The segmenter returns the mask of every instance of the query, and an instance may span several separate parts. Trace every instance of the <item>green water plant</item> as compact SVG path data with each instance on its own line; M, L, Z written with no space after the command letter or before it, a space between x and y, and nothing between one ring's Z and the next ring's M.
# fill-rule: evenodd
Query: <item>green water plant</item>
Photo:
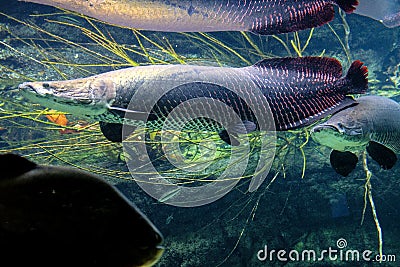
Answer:
M373 174L372 173L369 169L368 166L367 155L367 151L364 151L362 155L363 167L364 171L366 175L365 179L364 192L364 205L362 213L361 224L362 225L364 221L366 209L367 209L367 198L370 205L373 217L377 231L378 241L378 249L380 262L382 262L383 254L383 241L382 228L381 228L377 213L376 207L373 198L372 191L371 178Z

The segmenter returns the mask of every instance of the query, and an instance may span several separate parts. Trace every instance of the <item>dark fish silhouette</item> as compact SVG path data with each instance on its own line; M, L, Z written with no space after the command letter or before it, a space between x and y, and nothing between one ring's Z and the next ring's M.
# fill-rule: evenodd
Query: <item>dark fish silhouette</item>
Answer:
M13 154L2 154L0 158L0 168L1 172L0 183L0 266L55 266L59 267L84 266L120 267L131 266L151 266L162 256L163 248L159 246L162 241L162 236L149 220L115 188L100 178L79 170L71 168L39 165Z
M366 149L369 155L384 169L389 169L393 167L397 160L396 154L400 154L400 105L396 102L388 98L379 96L363 96L356 100L357 104L342 110L335 114L325 122L315 126L312 130L312 136L316 141L333 149L330 158L332 167L341 175L346 176L355 168L359 158L354 153Z
M265 0L261 1L253 0L217 0L213 1L207 0L114 0L84 0L80 1L74 0L21 0L58 7L84 14L115 25L146 30L173 32L201 32L224 31L249 31L260 34L274 34L291 32L320 26L332 20L334 16L334 5L337 5L347 13L353 12L358 2L357 0Z
M121 123L143 127L142 120L147 118L147 127L154 129L162 129L166 117L182 103L200 98L205 98L209 101L204 106L202 102L194 108L193 105L174 113L177 124L197 114L213 114L221 124L217 124L205 118L191 121L186 127L198 131L212 131L219 132L222 139L229 143L229 139L221 125L227 125L231 133L244 133L259 129L260 123L254 115L255 111L268 117L268 113L272 113L274 123L273 128L279 131L298 128L309 124L354 103L354 99L346 95L364 93L367 87L367 68L359 61L353 62L346 76L342 77L342 67L338 61L332 58L306 57L304 58L286 58L266 59L252 66L241 68L214 67L181 65L159 65L135 67L109 72L85 78L65 81L27 82L18 87L26 97L47 107L79 115L91 116L102 122L102 131L109 140L121 142ZM222 103L233 109L240 119L236 120L230 116L217 104ZM148 103L154 97L159 100L155 103ZM135 105L129 104L135 96ZM123 119L128 114L129 120ZM149 110L150 114L142 114ZM245 126L240 129L239 124ZM267 123L271 124L272 118ZM170 89L167 93L164 89ZM140 90L141 96L137 96Z

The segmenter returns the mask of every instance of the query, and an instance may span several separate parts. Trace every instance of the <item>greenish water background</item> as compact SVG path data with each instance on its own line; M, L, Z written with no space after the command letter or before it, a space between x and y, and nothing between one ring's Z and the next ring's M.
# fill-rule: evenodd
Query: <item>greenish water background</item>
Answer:
M284 266L367 266L365 262L351 263L329 261L321 263L287 262L259 262L256 253L266 245L274 250L311 249L318 251L331 247L336 248L336 240L345 238L348 244L347 249L371 250L377 253L378 243L375 225L369 208L367 208L364 224L360 225L364 201L365 175L360 165L349 177L340 177L329 167L329 149L317 145L311 139L304 149L307 161L305 176L301 178L303 158L295 143L293 150L284 158L285 176L281 172L267 189L268 184L273 178L273 171L261 188L253 193L245 193L248 180L241 183L225 197L211 204L196 208L176 208L157 202L143 192L131 178L121 158L121 146L107 142L95 126L78 135L64 135L59 133L60 127L53 124L45 124L46 120L40 112L44 107L33 105L13 91L21 81L31 79L46 80L81 77L127 66L133 63L150 64L149 59L140 48L142 46L161 63L178 63L182 61L198 64L219 64L236 67L254 63L262 58L241 33L213 33L206 36L197 34L189 36L176 33L164 33L142 32L148 39L134 34L128 29L121 29L95 22L96 26L111 40L130 50L124 50L132 61L127 61L123 54L117 55L101 46L92 44L94 40L83 34L80 28L70 26L71 24L96 31L86 20L74 15L61 13L55 9L38 5L11 1L0 3L0 11L19 20L15 20L4 15L0 16L0 97L1 103L0 126L8 131L2 135L1 152L13 151L25 155L38 162L49 164L72 164L98 173L113 183L144 211L164 235L167 250L157 266ZM349 47L348 56L340 41L346 43L345 30L342 19L338 14L333 22L315 30L303 55L323 55L338 58L347 71L350 59L363 61L369 67L370 93L391 96L398 101L400 78L400 29L387 29L378 22L356 15L346 15L346 21L349 27L348 43ZM385 254L399 254L399 170L398 163L392 170L384 171L371 162L373 193L383 233ZM293 34L278 35L279 39L249 34L248 38L267 56L295 56L296 52L289 41L296 39ZM69 45L20 22L25 22L106 56L107 60L89 53L84 53L81 48ZM298 33L303 46L310 34L309 30ZM333 207L346 216L338 217L332 215ZM170 53L163 51L150 40L154 40ZM69 120L77 122L83 118L68 116ZM281 136L289 139L294 133L286 133ZM382 266L398 266L392 263L383 263ZM77 64L52 64L52 62L75 63ZM44 16L29 16L32 14L48 14ZM235 53L224 47L234 48ZM64 24L52 22L48 20L60 21ZM132 51L142 51L140 55ZM218 40L222 45L211 40Z

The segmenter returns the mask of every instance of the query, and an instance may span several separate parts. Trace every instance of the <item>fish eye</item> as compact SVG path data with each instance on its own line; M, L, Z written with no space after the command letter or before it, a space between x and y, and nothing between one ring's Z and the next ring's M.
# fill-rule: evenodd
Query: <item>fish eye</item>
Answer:
M49 83L44 83L42 84L43 88L49 88L50 87Z

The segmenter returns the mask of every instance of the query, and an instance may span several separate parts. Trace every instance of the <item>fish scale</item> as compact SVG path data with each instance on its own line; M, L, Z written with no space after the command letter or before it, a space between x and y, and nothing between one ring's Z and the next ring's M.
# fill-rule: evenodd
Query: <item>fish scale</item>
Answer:
M364 93L367 88L367 68L359 61L354 61L346 75L342 77L342 69L339 61L331 58L306 57L294 58L265 59L252 66L241 68L215 67L184 65L153 65L128 68L74 80L24 83L19 86L25 96L48 107L75 114L89 116L108 123L124 123L135 126L144 125L142 121L147 121L147 127L161 130L164 120L174 111L174 121L170 123L181 129L188 118L205 117L210 119L192 120L185 128L200 131L216 131L232 127L246 121L254 123L259 130L261 125L281 131L305 126L354 103L354 99L347 95ZM196 108L191 107L179 108L188 101L192 101ZM220 107L221 103L233 110L236 115L230 114L228 109Z
M399 122L400 114L400 108L399 104L393 101L390 102L388 101L383 102L381 99L382 104L378 103L379 97L373 103L380 107L379 111L373 110L375 109L368 108L369 119L369 123L372 124L369 132L371 140L375 141L384 145L391 149L396 153L400 153L400 120Z
M276 122L276 130L285 130L294 128L300 125L305 125L315 120L326 111L328 113L331 111L330 106L336 107L336 105L345 99L345 94L338 94L332 87L328 90L326 87L326 82L331 82L340 77L341 73L340 63L331 60L316 58L307 58L304 60L298 59L289 61L286 57L286 59L276 59L264 61L256 71L254 66L243 69L246 74L263 93L267 98ZM197 89L193 89L194 83L190 83L181 88L176 88L175 91L168 94L155 106L159 108L151 113L157 114L158 123L151 119L149 122L150 127L160 127L166 115L179 104L191 98L202 97L210 97L228 104L228 99L237 104L234 106L235 112L241 114L242 120L254 121L257 119L252 116L244 103L235 97L231 91L225 92L223 88L213 89L207 88ZM194 124L191 125L192 129L211 130L221 129L219 125L214 125L210 129L210 125ZM313 91L317 95L322 95L327 101L318 105L314 104L316 98L312 95ZM300 101L292 98L292 102L288 101L290 95L303 92L302 97L305 101ZM292 75L297 66L302 66L297 75ZM312 101L306 101L310 93ZM322 81L318 79L323 76L327 81ZM306 61L311 68L304 67ZM175 101L173 105L169 105L171 100ZM182 114L183 119L189 114ZM164 110L160 110L159 106L162 106ZM333 72L325 75L324 72ZM303 111L300 115L298 110ZM301 76L299 73L306 73ZM313 81L310 86L310 80ZM227 93L226 97L222 96Z
M85 1L69 0L21 0L19 1L31 2L53 6L81 13L112 24L138 29L171 32L201 32L224 31L249 31L260 34L274 34L292 32L320 26L332 20L335 12L333 6L337 5L347 13L353 12L358 4L358 0L264 0L260 1L252 0L218 0L214 1L206 0L166 0L89 0Z

